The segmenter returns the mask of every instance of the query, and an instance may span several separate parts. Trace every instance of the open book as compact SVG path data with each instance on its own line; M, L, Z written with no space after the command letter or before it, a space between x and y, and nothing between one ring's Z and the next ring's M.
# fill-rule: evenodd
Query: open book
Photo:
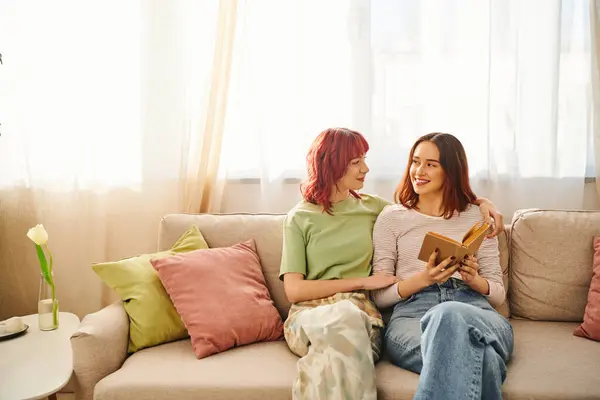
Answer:
M436 259L436 265L447 258L453 256L457 258L455 262L459 262L467 255L474 255L481 245L490 226L488 223L478 222L463 236L462 243L434 232L428 232L425 236L419 254L418 259L428 263L429 258L436 248L440 251Z

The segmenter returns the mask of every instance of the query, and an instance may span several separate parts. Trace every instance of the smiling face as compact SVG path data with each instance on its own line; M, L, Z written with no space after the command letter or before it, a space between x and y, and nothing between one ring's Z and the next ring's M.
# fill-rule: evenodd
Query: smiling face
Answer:
M446 218L451 218L455 212L464 212L469 205L474 203L477 199L470 186L468 164L466 154L460 141L453 134L434 132L422 136L413 144L404 174L394 193L394 201L410 209L418 209L424 200L432 208L434 213L442 209L440 213Z
M357 191L363 188L366 175L369 171L368 165L366 163L365 159L365 155L351 160L349 163L344 175L337 183L337 187L340 192L346 190L352 190Z
M432 141L423 141L415 148L409 172L413 190L420 196L436 194L443 195L443 187L445 178L445 174L440 162L440 156L438 148Z

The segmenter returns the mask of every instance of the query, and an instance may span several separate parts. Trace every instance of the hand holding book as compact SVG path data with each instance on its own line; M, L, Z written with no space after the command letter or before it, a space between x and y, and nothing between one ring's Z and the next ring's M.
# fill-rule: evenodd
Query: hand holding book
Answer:
M478 222L465 234L461 242L452 239L434 232L428 232L425 236L417 259L428 262L430 257L434 250L438 249L439 251L435 261L436 264L450 257L454 257L454 263L462 261L465 256L473 256L478 250L485 237L486 232L490 229L490 224Z
M398 295L402 298L406 298L413 294L418 292L433 284L440 284L445 282L458 270L458 263L453 266L448 266L455 261L449 258L436 265L435 260L437 256L437 251L431 254L425 268L421 271L403 280L399 281L398 286Z
M436 283L445 283L456 271L460 264L456 263L454 256L444 259L440 263L436 263L436 259L439 253L437 249L430 255L425 269L422 273L426 282L426 286Z
M474 279L478 276L479 266L477 259L473 256L467 256L460 262L459 272L463 281L467 283Z
M474 256L466 256L462 262L459 271L462 280L470 287L474 290L484 295L489 295L490 289L489 282L483 277L479 273L479 264L477 260Z

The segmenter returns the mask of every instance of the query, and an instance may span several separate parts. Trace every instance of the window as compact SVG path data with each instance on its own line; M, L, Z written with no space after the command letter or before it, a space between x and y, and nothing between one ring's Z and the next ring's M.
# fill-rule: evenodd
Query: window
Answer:
M246 2L235 46L234 65L224 144L224 161L230 177L260 177L273 180L283 177L303 176L305 152L313 138L323 129L332 126L347 126L365 133L371 145L369 160L373 176L396 179L404 167L409 148L417 137L427 132L440 131L453 133L462 141L468 153L472 175L483 178L499 176L538 177L581 177L591 169L591 157L586 157L590 132L589 29L588 0L570 0L551 3L543 0L505 1L454 0L442 2L420 0L355 1Z
M111 1L94 4L80 2L4 1L0 3L0 50L4 61L0 68L0 122L2 126L0 145L0 186L27 185L61 187L100 188L141 182L142 136L140 124L140 3L135 1L121 2Z

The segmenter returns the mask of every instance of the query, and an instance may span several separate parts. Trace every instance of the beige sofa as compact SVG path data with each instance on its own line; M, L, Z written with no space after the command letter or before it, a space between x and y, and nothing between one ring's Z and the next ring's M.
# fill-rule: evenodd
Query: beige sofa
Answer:
M600 235L600 212L535 210L517 212L499 242L502 263L509 289L510 320L515 330L515 352L508 368L508 376L503 388L505 399L600 399L600 343L573 336L572 331L582 319L592 272L592 235ZM121 304L117 303L85 317L78 332L72 338L77 398L102 400L187 399L234 399L259 400L291 398L291 386L296 374L296 357L288 349L284 341L260 343L234 349L200 360L195 359L189 339L142 350L128 357L126 353L128 336L128 319ZM160 222L159 249L168 249L191 224L197 224L211 247L228 246L249 238L255 239L268 286L281 316L285 318L289 305L278 277L282 238L283 215L253 214L229 215L168 215ZM419 376L396 367L384 359L376 365L379 399L412 399Z

